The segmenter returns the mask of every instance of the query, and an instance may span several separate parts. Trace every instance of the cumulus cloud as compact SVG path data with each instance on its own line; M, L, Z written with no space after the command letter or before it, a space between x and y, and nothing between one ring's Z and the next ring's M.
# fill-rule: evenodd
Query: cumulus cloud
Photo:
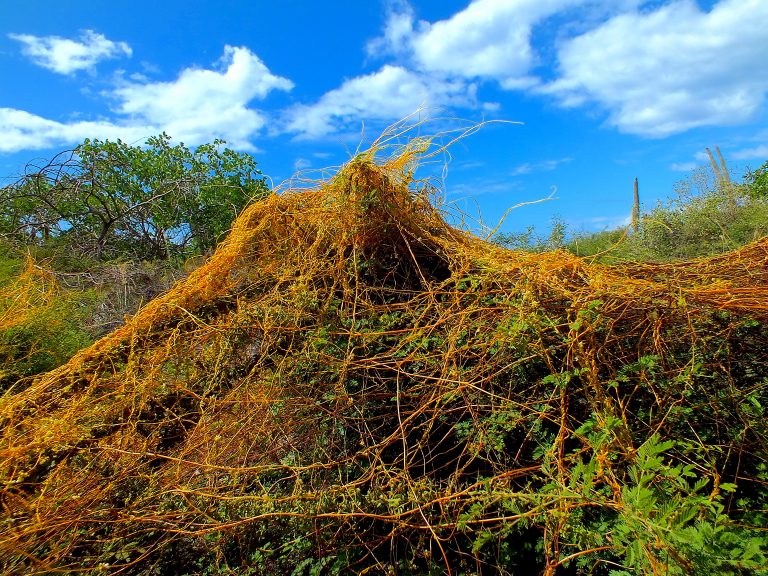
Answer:
M44 149L77 143L88 137L115 139L119 138L131 142L144 139L158 131L154 128L143 126L122 125L107 121L81 121L68 123L51 120L25 111L8 108L0 108L0 131L4 135L0 140L0 152L13 152L24 150Z
M286 112L286 130L297 134L299 138L317 138L333 132L359 128L361 121L388 121L400 119L419 109L447 106L470 106L475 104L475 86L464 82L437 80L399 66L386 65L376 72L347 80L340 87L326 93L314 104L296 106Z
M388 3L387 17L382 36L373 39L368 42L366 49L369 56L378 57L386 55L395 55L407 53L411 43L414 31L415 14L410 4L403 0Z
M731 154L731 158L735 160L756 160L765 161L768 157L768 145L759 145L754 147L740 150Z
M435 22L417 21L410 5L401 2L391 10L382 36L369 43L368 54L392 54L405 57L416 69L426 72L467 79L495 79L506 89L525 89L537 84L537 80L530 75L530 70L538 61L531 43L532 28L538 23L562 10L584 3L587 0L520 0L513 2L506 0L475 0L464 9L447 19Z
M0 152L11 152L26 149L41 149L77 143L88 137L140 141L163 131L192 146L220 138L241 149L254 149L251 139L259 133L266 121L263 112L248 105L254 100L261 100L274 90L290 90L293 85L290 80L272 74L260 59L247 48L226 46L222 59L215 70L192 68L183 70L173 82L125 82L105 95L113 99L117 116L114 120L61 122L44 118L24 111L7 108L0 109L0 131L4 136L0 141Z
M80 70L92 70L99 61L124 56L130 57L132 53L130 46L125 42L117 42L109 40L103 35L90 30L83 30L78 41L57 36L40 37L27 34L9 34L10 38L22 43L22 53L31 58L35 64L60 74L68 75Z
M649 12L633 12L615 16L592 30L563 43L559 50L560 77L542 91L555 95L564 106L576 106L589 102L597 102L609 111L609 122L625 132L652 137L661 137L702 126L739 124L752 118L760 108L768 91L768 75L763 73L768 31L764 24L768 17L768 3L763 0L722 0L708 12L703 12L693 0L676 0Z
M240 147L248 147L248 139L260 131L266 121L262 112L247 106L253 99L261 100L274 90L290 91L294 84L288 79L272 74L259 57L245 47L226 46L219 70L195 69L185 69L173 82L139 83L129 83L116 89L111 95L118 100L117 111L131 118L134 122L160 126L171 135L189 142L201 142L220 136Z

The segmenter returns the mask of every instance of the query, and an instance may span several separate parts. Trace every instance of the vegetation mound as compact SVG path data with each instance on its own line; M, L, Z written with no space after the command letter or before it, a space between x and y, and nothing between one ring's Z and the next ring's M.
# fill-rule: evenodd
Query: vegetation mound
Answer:
M414 180L415 163L429 151L429 141L417 140L387 159L376 161L377 147L354 158L332 178L312 188L272 195L248 207L210 260L115 331L59 368L13 388L2 399L0 565L7 574L67 572L130 574L385 574L750 573L764 567L768 458L764 407L768 405L768 241L762 240L725 256L676 264L606 266L560 251L538 254L507 250L448 225L430 201L431 183Z

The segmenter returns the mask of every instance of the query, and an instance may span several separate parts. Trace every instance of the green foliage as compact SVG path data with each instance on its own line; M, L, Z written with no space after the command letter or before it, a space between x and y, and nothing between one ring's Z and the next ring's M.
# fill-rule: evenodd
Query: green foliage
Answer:
M732 250L763 237L768 231L768 198L756 192L755 178L745 177L745 183L741 184L717 180L709 169L700 168L676 185L676 197L665 204L661 203L641 216L639 233L625 235L622 229L574 239L569 246L570 250L579 255L588 256L604 252L603 260L667 261L714 255Z
M743 183L720 182L710 169L700 168L675 185L676 196L668 202L659 204L641 215L638 234L624 228L587 234L570 234L562 221L554 219L549 236L538 236L532 226L522 233L499 234L494 241L508 248L537 252L565 248L579 256L599 256L605 262L626 261L669 261L714 255L738 248L768 234L768 162L758 170L747 173Z
M115 263L90 263L90 269L83 271L70 271L90 262L83 258L36 260L21 258L16 249L0 241L0 392L14 386L18 380L56 368L71 358L75 353L124 323L126 317L174 283L184 272L167 261ZM70 272L56 272L55 267L66 267Z
M568 233L568 229L567 224L558 216L552 218L550 232L545 236L538 234L533 226L530 226L522 232L500 233L494 238L494 242L511 249L524 250L540 253L546 251L559 249L565 246Z
M90 293L69 294L55 299L45 310L41 310L28 322L12 328L0 331L0 363L2 367L3 381L7 378L16 379L41 373L52 369L62 364L77 352L94 341L93 335L82 327L90 315L97 296ZM4 387L0 382L0 388Z
M616 576L634 573L653 574L736 574L760 569L768 559L765 553L765 540L757 533L738 526L725 515L725 496L737 489L735 484L719 484L719 491L713 490L707 477L701 477L692 463L684 464L669 453L677 444L653 435L637 450L635 462L628 468L626 481L621 488L617 514L603 517L596 526L582 526L600 536L591 538L593 547L609 544L628 570L611 570L610 575ZM594 459L580 471L575 469L570 478L582 495L602 499L592 488L597 465ZM582 530L578 523L574 529Z
M732 250L762 237L768 232L768 203L754 199L749 194L749 189L743 186L724 185L702 195L688 196L682 195L665 206L660 205L641 217L640 233L630 240L635 255L643 260L660 260L683 259L716 254Z
M35 386L5 397L2 480L15 514L0 518L0 568L8 573L81 571L85 573L249 575L394 574L588 574L599 576L711 574L744 575L759 572L767 562L768 450L765 408L768 404L768 338L762 245L736 255L737 267L724 266L721 260L634 268L657 280L645 283L624 268L592 265L563 251L523 258L454 231L423 206L413 211L409 188L389 190L389 205L377 200L393 183L362 169L344 180L356 195L290 194L253 207L224 248L196 275L59 372L42 377ZM723 284L739 281L740 290L724 295ZM551 235L552 246L565 242L562 228ZM367 194L365 179L377 185Z
M131 146L121 141L86 140L71 153L62 153L44 167L33 167L18 183L0 189L0 291L0 311L9 317L18 313L13 307L24 301L28 309L24 320L0 323L0 389L10 388L20 379L56 368L99 336L112 329L183 274L180 263L186 257L210 252L229 228L236 215L250 201L268 194L253 157L224 148L220 139L192 150L182 144L172 145L170 137L164 134L148 139L144 147ZM43 299L33 277L27 291L18 288L24 269L23 253L30 256L58 287ZM59 286L59 278L69 284Z
M745 178L747 184L750 197L757 199L768 200L768 160L761 167L756 170L748 172Z
M30 285L21 290L12 289L20 281L23 262L7 254L0 256L0 319L0 375L0 394L15 385L20 379L50 370L62 364L78 351L94 341L94 334L88 327L102 298L94 291L64 291L52 290L43 295L44 288L41 280L29 280ZM21 299L29 310L24 310L19 305Z
M117 258L128 259L164 259L202 253L213 248L229 228L234 218L250 200L264 196L268 191L252 157L224 148L221 140L199 146L194 151L181 144L173 146L169 136L163 134L149 138L143 147L129 145L119 140L115 142L87 139L72 152L60 154L45 167L33 167L19 182L0 190L0 233L22 245L42 247L49 251L92 257L100 261Z
M17 277L23 267L23 261L15 249L0 239L0 288L5 287Z

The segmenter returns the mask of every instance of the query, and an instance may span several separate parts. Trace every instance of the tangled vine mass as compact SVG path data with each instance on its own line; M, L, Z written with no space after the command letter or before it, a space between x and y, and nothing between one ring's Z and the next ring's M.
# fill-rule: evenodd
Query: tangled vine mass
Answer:
M430 148L430 140L417 139L383 159L384 146L357 155L334 176L316 185L272 195L249 206L236 221L229 237L205 264L115 330L59 368L16 385L0 399L0 567L3 574L497 574L753 574L766 566L768 471L766 408L768 404L768 241L762 240L726 255L681 263L605 265L560 251L536 254L505 249L446 223L445 214L430 202L432 183L415 179L415 166Z

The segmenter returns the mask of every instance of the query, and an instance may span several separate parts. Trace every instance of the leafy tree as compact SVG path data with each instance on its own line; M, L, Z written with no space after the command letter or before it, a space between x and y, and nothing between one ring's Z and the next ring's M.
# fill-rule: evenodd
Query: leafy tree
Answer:
M0 190L0 234L28 245L55 246L100 260L116 258L163 259L209 251L228 229L235 216L250 200L268 194L268 189L252 157L223 147L225 141L217 140L191 150L182 143L173 146L169 136L164 133L148 139L143 147L129 145L121 141L86 140L73 151L60 154L44 167L33 166L17 183Z
M748 172L745 178L746 183L747 183L750 196L756 199L768 199L768 160L761 167L754 171Z

